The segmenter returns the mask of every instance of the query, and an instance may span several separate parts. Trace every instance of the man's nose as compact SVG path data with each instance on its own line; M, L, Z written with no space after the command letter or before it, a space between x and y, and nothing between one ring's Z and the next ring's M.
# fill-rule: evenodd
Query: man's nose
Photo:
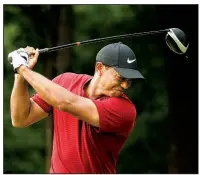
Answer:
M130 80L126 80L126 79L121 82L121 87L124 89L128 89L130 87L131 83L131 81Z

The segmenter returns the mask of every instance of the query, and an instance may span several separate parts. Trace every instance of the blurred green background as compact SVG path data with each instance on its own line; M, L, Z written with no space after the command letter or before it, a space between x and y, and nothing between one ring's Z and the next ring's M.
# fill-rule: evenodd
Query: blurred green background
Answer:
M7 61L7 54L13 50L21 47L32 46L36 48L45 48L80 41L97 38L122 34L164 29L176 27L182 29L188 36L190 44L187 60L183 56L172 53L167 47L164 40L165 34L122 39L102 42L90 44L41 55L37 64L35 70L51 79L57 75L64 72L87 73L93 75L96 54L102 47L110 43L120 41L130 46L136 54L139 69L146 79L145 83L139 82L129 89L127 93L137 108L137 119L133 130L120 155L117 167L117 173L198 173L198 5L4 5L4 125L4 173L48 173L49 169L49 162L51 153L52 131L52 116L24 129L14 128L11 123L10 108L9 103L14 77L11 67ZM34 93L33 89L30 87L30 94Z

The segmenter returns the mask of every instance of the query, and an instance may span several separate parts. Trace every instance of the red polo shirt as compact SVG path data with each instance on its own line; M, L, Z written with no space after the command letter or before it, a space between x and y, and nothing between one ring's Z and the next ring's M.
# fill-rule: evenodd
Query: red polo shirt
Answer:
M104 97L94 100L92 100L96 106L99 114L100 127L95 127L83 121L79 120L74 116L67 112L60 111L56 108L52 107L44 101L36 93L32 98L43 110L49 113L52 112L54 117L54 129L53 148L52 153L50 173L116 173L116 166L119 154L133 127L136 116L136 109L132 102L124 95L123 98L110 97ZM75 94L87 98L83 89L84 86L92 77L88 75L69 73L65 73L56 77L53 81L63 87Z

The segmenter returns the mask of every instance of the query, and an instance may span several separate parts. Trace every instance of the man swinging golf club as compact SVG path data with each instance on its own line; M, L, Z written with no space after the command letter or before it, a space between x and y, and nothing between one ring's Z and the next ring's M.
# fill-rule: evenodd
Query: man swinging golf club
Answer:
M121 43L115 43L107 45L99 51L96 57L95 72L93 76L83 74L65 73L58 76L51 81L40 74L32 70L38 59L39 53L43 53L90 43L113 39L146 35L157 34L167 32L165 39L167 45L174 53L183 55L187 52L189 44L186 36L184 32L177 28L172 28L163 30L136 33L95 39L48 48L38 50L31 47L22 48L12 52L8 56L8 60L13 66L15 73L15 80L13 90L11 96L11 108L12 124L16 127L26 127L46 117L53 112L54 122L54 134L50 173L116 173L116 166L119 154L133 127L136 116L136 110L134 105L123 92L131 85L131 81L137 79L145 79L137 69L137 61L134 53L129 47ZM28 92L28 83L35 89L36 94L30 98Z
M14 85L11 96L11 113L13 126L18 127L26 127L46 117L53 112L54 130L53 147L50 170L50 173L116 173L116 166L119 154L133 127L136 117L136 109L134 105L123 92L130 87L132 80L144 78L137 69L137 61L134 52L127 46L121 43L113 43L102 48L98 53L96 57L95 72L93 76L82 74L68 73L64 73L56 77L51 81L33 70L38 58L39 54L38 50L31 47L22 48L10 53L11 63L16 73L15 78ZM28 84L30 84L37 93L30 98L28 92Z

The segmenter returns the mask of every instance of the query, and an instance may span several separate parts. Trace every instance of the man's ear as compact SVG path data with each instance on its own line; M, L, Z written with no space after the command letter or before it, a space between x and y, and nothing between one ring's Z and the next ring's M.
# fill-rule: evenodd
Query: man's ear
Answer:
M101 76L105 70L105 65L104 67L103 63L99 62L97 62L95 66L95 72L99 74L99 76Z

